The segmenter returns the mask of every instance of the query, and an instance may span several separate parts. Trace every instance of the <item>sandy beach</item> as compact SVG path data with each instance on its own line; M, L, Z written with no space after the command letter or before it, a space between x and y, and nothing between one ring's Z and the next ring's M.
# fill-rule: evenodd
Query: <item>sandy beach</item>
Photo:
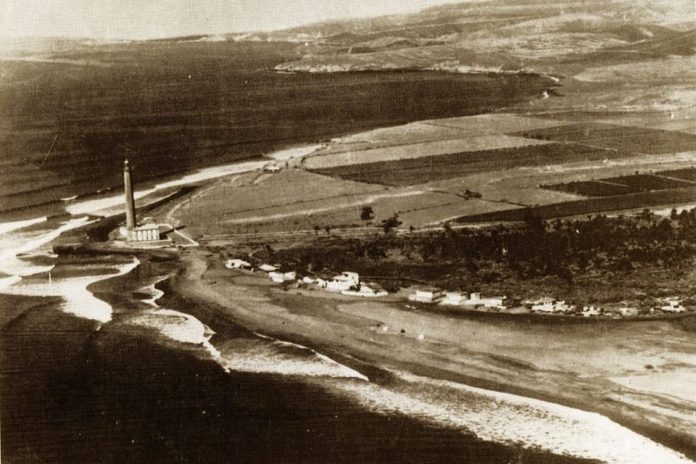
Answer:
M693 320L628 322L600 321L590 324L566 324L508 320L504 321L476 320L408 309L397 303L353 300L316 291L311 296L297 294L272 285L264 275L226 270L217 256L197 250L187 250L182 256L183 269L172 279L170 292L211 305L224 316L251 330L311 347L370 377L385 376L385 372L406 372L434 380L445 381L533 398L600 414L655 441L681 451L693 458L696 454L696 442L690 432L696 424L691 383L687 374L695 348L692 340ZM671 351L667 354L659 348L668 345ZM661 383L661 377L672 379Z
M419 462L463 461L503 464L509 462L567 464L588 462L575 456L498 440L496 436L479 436L458 424L434 420L444 416L442 407L412 396L414 379L346 356L293 343L292 337L274 338L247 329L259 328L211 303L172 290L179 283L166 278L179 264L172 253L133 251L137 266L121 273L126 257L110 254L108 248L62 249L53 272L58 288L83 286L100 304L111 309L108 322L100 321L100 312L73 314L65 303L85 295L64 293L61 298L0 294L2 313L2 388L3 462L198 462L205 456L205 462L260 462L412 462L415 455ZM76 275L97 270L97 265L111 271L95 282L75 281ZM42 275L22 283L22 294L44 284ZM383 389L377 381L384 381L400 388ZM252 281L248 295L253 299L256 285Z

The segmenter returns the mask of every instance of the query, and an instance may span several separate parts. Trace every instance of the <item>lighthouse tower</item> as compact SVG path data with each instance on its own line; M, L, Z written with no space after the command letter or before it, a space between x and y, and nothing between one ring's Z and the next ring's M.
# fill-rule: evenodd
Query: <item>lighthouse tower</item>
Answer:
M124 188L126 212L126 226L130 236L130 232L136 227L136 220L134 202L133 189L131 175L131 170L127 158L124 162L123 170L124 182Z

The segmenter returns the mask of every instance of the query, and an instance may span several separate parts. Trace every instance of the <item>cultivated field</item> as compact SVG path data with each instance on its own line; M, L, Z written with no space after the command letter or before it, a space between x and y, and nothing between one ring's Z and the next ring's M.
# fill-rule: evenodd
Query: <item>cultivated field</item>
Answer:
M232 229L236 229L234 225L274 222L281 225L290 221L354 204L361 204L372 193L383 191L382 187L331 178L297 169L291 169L272 174L265 174L256 172L225 179L204 190L181 206L175 214L190 229L198 234L219 233Z
M444 179L461 177L476 173L502 170L522 166L533 166L556 163L604 159L613 154L602 149L573 144L545 144L541 145L508 147L455 153L442 154L438 156L423 156L415 158L404 157L398 160L347 165L315 170L319 173L362 182L399 186L421 184ZM403 147L390 149L396 154Z
M564 184L543 185L544 189L556 190L584 196L611 196L628 194L632 192L632 189L625 185L600 181L574 181Z
M557 119L548 119L523 115L504 113L497 113L495 114L485 114L461 118L445 118L431 121L431 124L441 127L454 128L474 134L482 135L487 134L506 134L569 125L573 124L571 120Z
M692 182L696 182L696 168L693 167L689 168L674 170L662 171L658 174L665 176L679 179L683 179Z
M544 129L520 132L515 135L543 140L561 142L572 142L595 146L620 152L636 154L662 154L684 152L692 150L696 147L696 135L680 132L595 123L583 123Z
M278 173L252 173L219 183L178 210L177 216L195 236L235 234L262 234L304 230L309 237L347 229L378 233L385 219L398 215L401 229L435 227L447 221L472 222L524 219L529 207L539 217L553 217L684 203L696 200L694 185L695 169L690 167L696 160L692 151L675 151L691 147L691 134L584 122L584 116L579 114L541 118L509 114L489 114L425 121L349 135L332 141ZM635 145L652 136L668 141L674 152L664 154L648 143L646 153L620 148L625 139ZM361 217L365 206L371 207L369 219Z
M382 144L389 145L397 144L402 145L454 138L510 133L573 124L570 120L543 118L504 113L495 113L461 117L445 118L421 121L399 126L376 129L338 138L327 148L327 152L338 152L346 150L350 150L351 144L364 143L376 145Z
M564 202L527 208L521 208L462 217L456 222L465 223L509 221L522 221L531 216L543 219L582 215L612 211L630 210L665 205L676 205L684 203L691 203L696 201L696 187L686 189L653 191L606 197Z
M324 154L320 152L305 159L304 167L311 170L318 170L371 163L391 161L398 161L447 155L479 152L485 150L501 150L511 148L543 145L547 143L543 141L502 135L485 135L454 139L433 141L376 148L367 147L339 153Z
M696 186L696 182L689 180L695 174L691 168L683 170L678 170L659 172L655 174L637 174L605 178L594 181L577 181L566 183L543 186L544 188L572 193L584 196L614 196L649 191L687 188Z

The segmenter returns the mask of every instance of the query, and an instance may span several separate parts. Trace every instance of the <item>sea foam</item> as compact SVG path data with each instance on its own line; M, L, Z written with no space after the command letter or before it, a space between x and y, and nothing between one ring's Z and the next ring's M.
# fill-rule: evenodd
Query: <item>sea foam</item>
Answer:
M262 339L237 339L229 340L220 345L221 361L224 367L231 371L306 377L322 377L356 379L363 381L369 380L364 375L338 362L307 347L262 336Z
M40 223L47 221L47 217L40 217L32 219L12 222L0 223L0 235L2 235L15 230L24 228Z
M53 266L37 266L16 256L30 252L45 246L65 232L85 225L90 223L88 216L69 220L61 224L53 230L45 230L28 233L17 232L4 234L0 239L0 272L11 275L17 275L23 277L49 271Z
M626 428L601 415L539 400L467 386L462 384L416 376L405 372L393 371L401 381L393 383L387 388L363 382L344 382L335 384L336 390L373 411L386 414L402 414L439 425L466 430L483 440L502 443L614 464L680 464L692 462L682 455Z
M162 190L178 187L206 180L262 169L267 162L262 160L230 164L212 168L201 169L195 172L173 180L157 184L151 188L135 192L134 197L137 200ZM109 196L111 197L79 201L69 204L65 208L70 214L77 215L85 214L108 215L117 211L109 211L114 208L122 209L123 201L122 195Z
M196 318L188 314L173 310L161 308L156 309L149 309L131 317L127 322L136 326L145 327L157 330L160 334L172 340L185 344L200 345L216 360L220 358L220 353L208 340L215 334L211 329Z
M0 293L28 296L60 296L63 300L59 308L64 312L103 323L110 321L113 309L109 304L95 297L87 288L91 284L103 280L126 274L136 268L140 264L136 257L131 262L115 267L115 273L101 275L45 279L40 281L36 278L26 279L0 289Z
M156 288L157 283L167 280L168 276L160 276L152 283L138 290L150 296L140 300L154 308L143 311L129 318L126 322L141 327L146 327L157 330L160 334L169 339L186 344L200 345L209 353L214 360L219 361L221 353L208 341L215 333L212 329L193 316L185 313L160 307L157 302L165 293Z

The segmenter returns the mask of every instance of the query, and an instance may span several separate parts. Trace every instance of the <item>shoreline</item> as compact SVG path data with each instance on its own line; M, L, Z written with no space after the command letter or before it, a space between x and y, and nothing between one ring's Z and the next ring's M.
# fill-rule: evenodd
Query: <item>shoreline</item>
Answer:
M221 297L209 294L215 291L206 286L204 275L208 268L201 273L198 279L189 273L193 267L199 273L203 258L189 255L180 257L186 268L181 268L169 279L167 295L175 295L188 301L195 301L199 305L211 305L224 314L222 318L230 318L234 323L253 331L306 346L326 354L344 364L368 375L376 375L383 380L389 377L383 367L392 365L413 373L435 379L450 381L485 389L513 394L598 413L651 439L683 453L691 459L696 458L696 442L688 433L650 424L642 420L640 410L632 413L610 405L599 405L591 399L558 395L530 385L505 383L491 377L487 378L476 373L466 374L420 360L401 359L396 353L377 353L359 346L362 342L341 337L339 346L333 346L326 337L315 337L300 334L297 325L303 323L298 319L293 327L294 313L283 319L280 324L276 321L265 321L262 313L255 317L236 309L233 304L225 304ZM270 296L270 303L277 304L277 298ZM272 290L261 293L268 297ZM509 363L514 366L515 361L510 358Z
M562 383L544 384L535 389L527 378L521 383L505 382L506 378L500 376L501 368L523 373L529 368L510 357L485 359L466 373L454 371L454 366L440 359L429 363L426 354L402 353L387 345L374 352L367 339L351 340L347 333L338 340L321 333L316 337L306 331L299 316L305 316L307 311L291 292L285 294L268 285L258 285L253 282L233 283L243 291L235 293L234 288L224 290L222 294L228 297L221 305L222 297L213 295L220 288L212 288L208 273L217 271L209 266L215 253L203 247L189 251L179 250L176 259L179 263L167 282L168 290L163 300L179 297L197 307L192 313L217 330L226 324L239 326L249 331L300 344L320 352L381 382L390 382L389 367L395 365L403 370L430 378L454 382L500 392L505 392L599 413L657 442L684 453L692 459L696 458L696 444L693 437L684 432L651 425L644 417L628 414L612 404L612 398L602 405L593 404L592 399L553 395ZM261 306L269 304L285 308L287 313L274 318L274 314L241 312L234 306L236 299L252 305L259 296L263 299ZM338 321L347 317L368 320L365 315L348 314L341 306L354 304L356 301L334 301L319 297L313 310L334 309ZM88 239L95 247L91 252L97 253L110 252L135 255L142 254L153 256L156 252L136 249L111 250L94 243L96 237L92 236ZM416 347L409 328L407 336L391 334L403 351ZM199 275L187 280L185 266L196 268L202 262L205 266ZM106 222L115 220L111 216L90 227L102 234L109 226ZM419 315L426 318L450 315L419 309ZM499 371L486 377L487 361L493 361L492 369ZM557 319L560 327L566 322L555 316L543 317L547 319ZM58 251L75 252L77 248L59 248ZM470 321L473 315L467 314L458 319ZM510 315L511 322L517 322L518 315ZM72 233L83 233L87 227L82 227ZM216 179L208 179L204 185L212 184ZM173 202L171 206L181 203L181 199ZM111 278L102 282L107 286ZM649 322L663 319L650 318ZM373 314L376 320L381 314ZM583 323L587 321L574 319Z
M665 428L638 425L640 418L623 417L590 407L581 401L569 401L567 397L560 399L542 388L535 390L525 388L524 382L506 382L504 377L481 375L489 369L500 372L501 368L509 368L523 375L527 367L518 363L512 358L479 359L478 365L473 364L469 373L466 364L457 369L440 358L428 359L434 352L419 354L410 327L407 335L388 334L393 344L373 344L363 336L373 332L369 329L381 315L351 314L337 302L319 298L307 308L306 301L291 292L284 292L269 284L266 279L242 277L242 282L231 281L232 286L225 289L225 282L219 282L220 269L208 266L217 261L215 252L202 248L184 250L165 254L175 258L157 269L165 269L170 276L168 280L157 285L159 289L166 288L162 303L167 306L168 298L182 298L174 307L197 318L221 334L227 324L231 331L245 330L302 345L366 375L370 379L369 388L399 384L403 384L403 378L394 376L393 369L429 379L482 388L492 393L505 392L531 399L537 399L586 411L597 411L607 418L638 432L657 443L665 445L692 458L696 455L696 447L687 442L691 437L680 437L678 433L665 434ZM147 271L141 269L137 274L107 279L88 288L97 298L104 298L111 292L120 304L124 302L118 292L128 291L133 282L147 278ZM329 325L305 326L307 312L320 314L332 311ZM153 262L161 262L160 251L131 249L121 251L126 254L151 256ZM85 251L98 254L109 253L109 248L92 243ZM76 247L58 248L57 251L70 253L80 249ZM69 234L73 238L84 231L84 227ZM555 388L561 382L542 385ZM132 282L124 287L124 279ZM351 325L359 320L357 329ZM214 295L223 288L223 294ZM283 307L282 314L276 312ZM349 318L353 323L345 323Z

